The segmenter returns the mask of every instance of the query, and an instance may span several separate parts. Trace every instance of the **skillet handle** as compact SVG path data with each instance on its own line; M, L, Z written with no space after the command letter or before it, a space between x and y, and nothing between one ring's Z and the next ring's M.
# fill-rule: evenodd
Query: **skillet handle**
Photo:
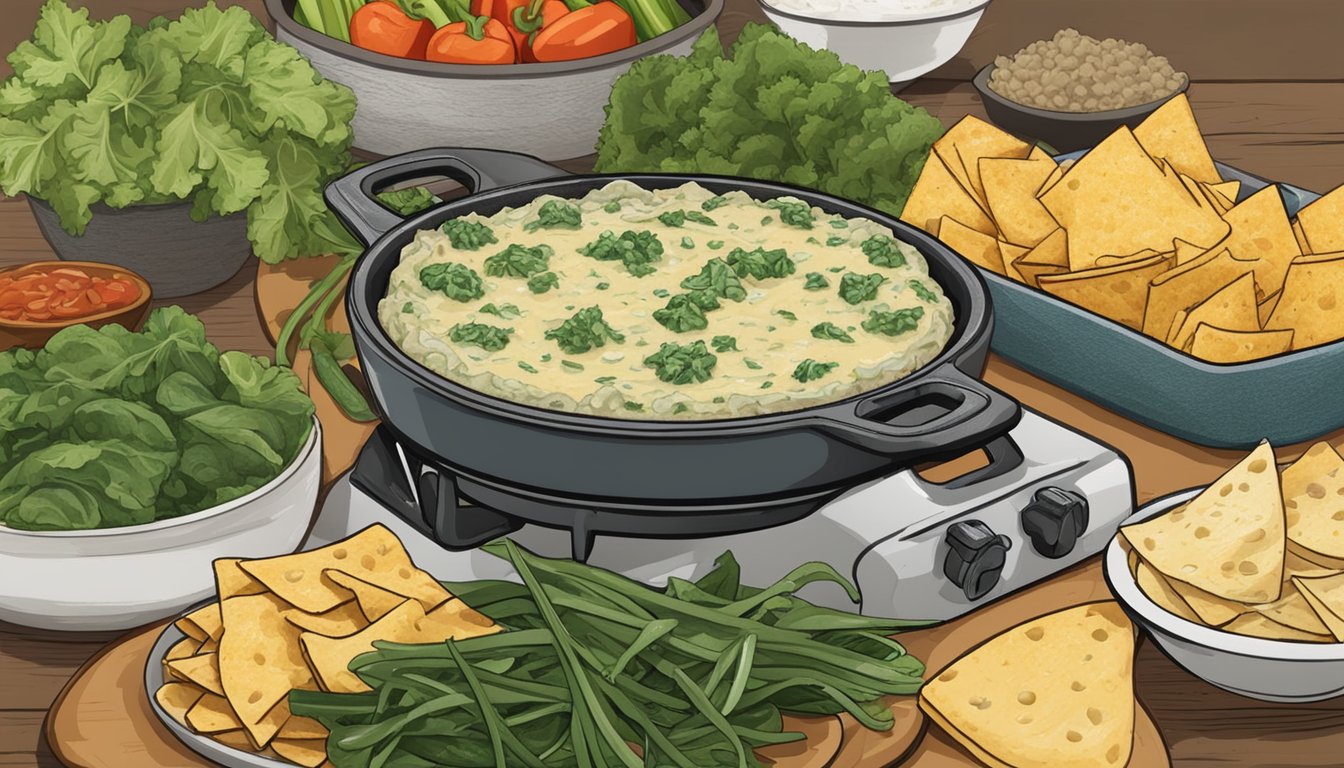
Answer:
M953 364L947 364L927 373L916 386L884 396L874 396L832 408L817 415L816 427L840 440L872 452L911 459L950 458L984 445L1005 434L1021 420L1021 407L1016 401L996 389L965 374ZM901 417L925 407L943 411L931 418L903 424Z
M404 219L377 202L375 195L381 188L393 183L433 175L445 175L465 186L469 196L501 187L570 174L565 171L528 155L494 150L462 148L431 148L388 157L355 170L328 184L324 191L325 200L344 225L365 245L370 245L389 230L402 223Z

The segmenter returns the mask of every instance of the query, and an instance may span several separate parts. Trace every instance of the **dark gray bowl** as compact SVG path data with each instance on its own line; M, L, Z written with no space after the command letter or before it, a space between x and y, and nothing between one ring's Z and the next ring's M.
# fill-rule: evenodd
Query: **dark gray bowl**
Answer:
M1250 449L1264 437L1279 445L1309 440L1344 426L1344 397L1339 394L1339 377L1344 368L1344 342L1336 342L1247 363L1217 364L1203 361L1099 315L982 268L993 302L996 324L990 347L1004 358L1038 376L1073 391L1131 419L1192 442L1212 447ZM1224 179L1241 181L1240 200L1271 183L1265 180L1220 163L1216 165ZM1319 197L1316 193L1286 185L1279 185L1289 216ZM1084 153L1069 153L1055 159L1073 159Z
M980 70L972 82L980 97L990 120L1001 128L1023 139L1042 141L1061 152L1070 152L1095 146L1121 126L1135 127L1165 102L1189 89L1188 77L1177 91L1158 101L1122 109L1090 113L1080 113L1049 110L1019 104L995 92L988 84L995 67L993 63Z
M116 209L100 204L93 205L93 215L83 236L72 236L61 227L57 214L46 202L29 196L28 203L42 233L58 257L63 260L99 262L123 267L142 276L150 284L155 299L174 298L202 292L226 282L240 270L251 254L245 211L196 223L190 218L191 202L138 206Z

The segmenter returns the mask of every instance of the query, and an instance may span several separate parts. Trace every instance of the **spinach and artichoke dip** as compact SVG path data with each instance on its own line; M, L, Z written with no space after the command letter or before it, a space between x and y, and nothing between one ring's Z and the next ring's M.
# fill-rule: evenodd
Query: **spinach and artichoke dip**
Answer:
M446 378L483 393L547 409L630 419L683 420L723 418L795 410L838 400L901 378L929 362L943 349L953 330L953 308L916 250L873 221L833 216L792 197L758 201L739 191L719 196L695 183L655 192L618 180L575 201L547 195L487 217L471 214L446 222L439 230L422 230L403 250L377 314L392 341L414 360Z

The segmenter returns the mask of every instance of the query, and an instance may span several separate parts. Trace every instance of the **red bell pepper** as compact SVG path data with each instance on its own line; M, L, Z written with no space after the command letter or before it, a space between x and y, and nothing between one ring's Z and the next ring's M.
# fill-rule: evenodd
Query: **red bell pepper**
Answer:
M531 54L540 62L564 61L596 56L620 50L637 44L635 23L629 14L614 2L604 1L565 14L553 23L545 25L532 41Z
M405 58L424 59L427 45L435 32L434 24L426 19L413 19L394 3L387 0L377 0L361 6L351 17L349 31L351 43L359 47L387 55Z
M509 33L502 23L481 14L468 21L451 24L440 28L429 41L425 59L435 62L469 64L509 64L517 62L517 51Z
M521 61L528 63L534 63L538 61L532 51L531 46L542 29L555 23L562 17L570 13L572 9L563 0L532 0L529 4L514 10L509 31L517 30L523 37L518 44Z

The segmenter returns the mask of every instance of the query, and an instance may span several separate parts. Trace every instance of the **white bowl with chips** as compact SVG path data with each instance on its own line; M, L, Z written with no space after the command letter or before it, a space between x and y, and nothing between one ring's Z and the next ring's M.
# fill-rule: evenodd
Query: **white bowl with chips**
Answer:
M1117 536L1105 552L1104 571L1109 587L1138 625L1145 629L1165 655L1183 669L1213 685L1236 694L1260 700L1285 703L1302 703L1320 701L1344 695L1344 644L1275 640L1230 633L1189 621L1165 610L1150 599L1137 584L1128 567L1128 554ZM1204 491L1202 487L1179 492L1148 503L1121 525L1131 525L1162 515L1191 500Z
M309 437L294 459L276 478L247 495L202 511L134 526L70 531L26 531L0 527L0 621L45 629L68 631L100 631L132 628L172 615L210 596L214 590L213 560L223 557L264 557L294 552L303 541L314 515L321 482L321 424L314 418Z

